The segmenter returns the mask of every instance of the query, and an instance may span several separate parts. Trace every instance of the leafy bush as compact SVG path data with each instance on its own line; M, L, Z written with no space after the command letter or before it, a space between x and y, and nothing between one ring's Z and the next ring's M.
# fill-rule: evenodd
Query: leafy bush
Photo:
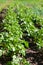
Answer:
M1 54L0 54L0 57L1 55L6 55L6 54L8 55L10 53L11 56L13 60L12 60L10 65L17 65L17 64L20 65L20 61L22 63L23 61L22 58L23 56L25 56L25 47L24 46L25 45L27 47L28 46L28 42L22 39L22 35L23 35L23 33L22 30L21 30L20 25L18 23L17 19L16 19L16 14L13 12L13 8L10 8L9 6L6 16L2 23L4 26L3 26L3 29L2 29L3 31L1 31L1 33L0 33L0 47L2 47L0 49L1 52L0 52ZM26 61L26 60L23 60ZM23 45L24 44L24 45ZM22 61L22 62L21 61ZM29 63L28 64L29 64Z
M22 30L23 33L23 36L26 36L27 35L27 37L29 38L29 37L33 37L34 40L33 43L37 44L38 47L40 48L43 47L43 18L40 17L40 15L36 14L36 12L34 12L34 10L31 9L31 8L28 8L24 6L21 6L20 7L18 6L18 8L16 8L17 9L16 11L18 12L15 13L17 14L17 19L20 26ZM19 8L19 9L18 9Z

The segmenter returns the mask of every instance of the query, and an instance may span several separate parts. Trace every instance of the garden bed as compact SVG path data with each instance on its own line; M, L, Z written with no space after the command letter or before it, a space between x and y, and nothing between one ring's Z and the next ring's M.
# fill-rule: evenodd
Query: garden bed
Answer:
M8 1L3 0L2 3L3 1L3 5L0 1L1 4L0 5L1 6L0 9L0 65L43 65L43 1L41 0L37 1L39 0L34 1L36 0L30 0L32 1L28 0L6 0ZM5 2L7 3L4 3Z

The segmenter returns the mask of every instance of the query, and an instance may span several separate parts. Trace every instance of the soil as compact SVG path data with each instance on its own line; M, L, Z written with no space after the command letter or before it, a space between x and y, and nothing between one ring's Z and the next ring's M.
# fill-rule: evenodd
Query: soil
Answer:
M32 65L43 65L43 53L40 52L32 49L30 48L26 50L26 58L31 64Z
M24 39L27 41L29 41L29 47L31 48L26 49L26 57L24 57L28 60L26 61L29 61L31 65L43 65L43 47L42 49L38 49L37 45L34 43L34 38L30 37L30 38L25 39L27 38Z
M4 56L4 54L1 58L0 56L0 65L6 65L7 62L12 60L13 59L9 56Z
M26 57L27 61L29 61L31 65L43 65L43 52L38 51L40 50L35 50L31 48L27 48L29 49L26 49L26 54L25 59ZM9 56L2 56L0 59L0 65L7 65L5 63L12 60L13 59ZM32 47L34 48L33 45Z

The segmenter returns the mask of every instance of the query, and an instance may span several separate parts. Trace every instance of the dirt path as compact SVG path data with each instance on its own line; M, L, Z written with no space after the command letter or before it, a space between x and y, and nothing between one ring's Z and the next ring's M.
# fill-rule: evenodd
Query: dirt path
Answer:
M8 0L4 3L0 4L0 11L4 8L5 8L11 3L12 3L13 0Z

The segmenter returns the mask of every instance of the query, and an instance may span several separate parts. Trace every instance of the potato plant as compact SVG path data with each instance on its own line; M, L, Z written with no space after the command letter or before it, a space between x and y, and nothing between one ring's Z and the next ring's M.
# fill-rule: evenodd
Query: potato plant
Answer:
M35 13L37 12L33 12L35 11L30 8L28 8L24 6L25 7L21 6L19 7L18 5L19 9L17 8L16 7L17 11L16 13L17 15L17 19L20 26L22 30L24 38L26 37L30 38L31 36L33 39L33 43L31 41L32 45L34 43L37 44L38 48L39 48L43 47L43 18L39 17L41 16ZM26 39L26 41L27 41L27 40ZM28 41L29 43L29 40Z
M2 55L7 55L8 56L10 54L10 57L12 57L12 61L7 63L9 65L20 65L21 62L21 65L24 65L24 64L30 64L28 62L26 62L25 58L23 59L24 56L25 56L25 47L27 48L28 47L28 42L23 39L22 39L22 35L23 35L22 29L20 28L20 25L18 24L18 20L16 19L16 14L14 13L13 8L9 7L5 18L2 23L3 24L3 28L2 29L3 31L0 32L0 58ZM23 45L23 44L25 44ZM25 45L25 47L24 46ZM2 27L2 26L1 27Z

